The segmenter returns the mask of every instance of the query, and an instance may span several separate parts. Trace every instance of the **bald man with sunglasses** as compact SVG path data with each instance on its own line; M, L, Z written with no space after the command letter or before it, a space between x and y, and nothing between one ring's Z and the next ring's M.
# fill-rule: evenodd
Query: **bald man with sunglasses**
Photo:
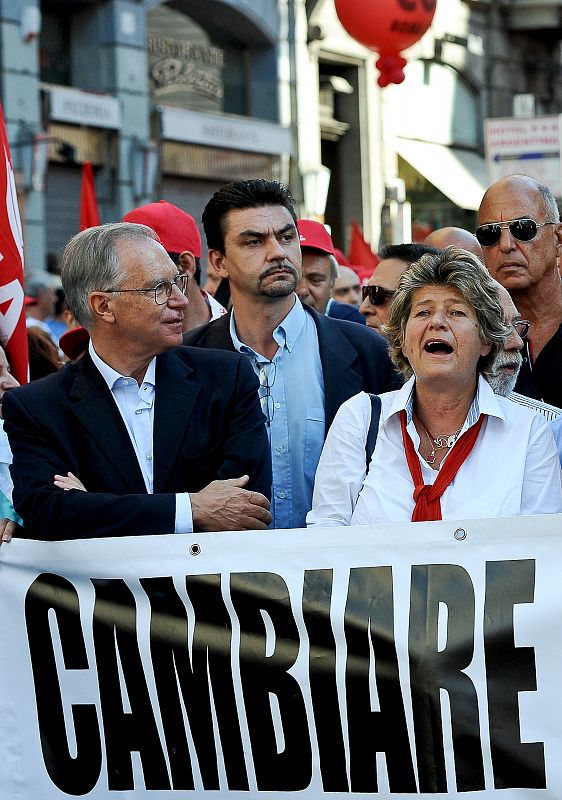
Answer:
M531 323L525 343L523 364L514 389L519 393L562 408L562 284L558 267L562 240L562 226L556 200L548 188L534 179L523 175L510 175L491 185L486 192L481 203L478 216L479 224L475 234L483 250L485 265L492 276L507 289L521 315Z

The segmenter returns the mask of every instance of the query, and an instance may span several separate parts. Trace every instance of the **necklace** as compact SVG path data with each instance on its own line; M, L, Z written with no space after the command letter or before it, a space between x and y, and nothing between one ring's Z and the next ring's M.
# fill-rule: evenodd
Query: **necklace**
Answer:
M459 435L462 428L451 434L439 434L433 437L417 412L414 412L423 429L426 434L430 444L431 452L428 458L426 459L428 464L434 464L436 457L436 450L444 449L449 450L453 447Z

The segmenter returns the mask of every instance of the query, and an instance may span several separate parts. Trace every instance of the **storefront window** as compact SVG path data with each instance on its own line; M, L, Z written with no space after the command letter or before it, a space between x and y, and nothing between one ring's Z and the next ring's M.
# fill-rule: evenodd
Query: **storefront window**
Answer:
M411 205L412 233L412 241L423 241L430 232L438 228L451 226L463 228L472 231L476 226L476 212L460 208L455 204L403 159L399 158L399 175L405 182L407 198Z
M63 85L71 85L70 32L70 15L67 8L48 9L42 8L42 21L40 39L40 76L42 82Z

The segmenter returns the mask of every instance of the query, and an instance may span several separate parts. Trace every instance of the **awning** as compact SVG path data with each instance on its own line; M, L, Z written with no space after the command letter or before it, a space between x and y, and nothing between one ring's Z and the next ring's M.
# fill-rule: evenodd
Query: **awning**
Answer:
M396 147L398 154L456 205L464 209L477 210L487 187L485 160L475 153L434 143L401 138L396 138Z

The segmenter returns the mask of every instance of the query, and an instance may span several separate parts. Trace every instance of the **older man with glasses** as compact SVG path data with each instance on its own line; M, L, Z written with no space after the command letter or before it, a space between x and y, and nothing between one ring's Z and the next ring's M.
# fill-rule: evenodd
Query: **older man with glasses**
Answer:
M562 286L559 269L560 248L562 243L562 226L556 200L548 188L534 179L523 175L510 175L491 185L484 195L478 214L479 226L475 233L483 251L485 264L489 272L508 291L521 315L531 323L525 342L523 362L515 387L518 393L541 400L558 407L562 407Z
M62 280L69 306L78 322L90 332L89 352L51 377L19 388L3 399L5 426L13 453L14 504L24 523L23 534L29 538L54 539L267 528L271 520L269 501L271 474L269 441L258 397L258 380L244 356L181 347L188 275L180 273L152 229L140 224L114 223L84 230L68 242L62 258Z

